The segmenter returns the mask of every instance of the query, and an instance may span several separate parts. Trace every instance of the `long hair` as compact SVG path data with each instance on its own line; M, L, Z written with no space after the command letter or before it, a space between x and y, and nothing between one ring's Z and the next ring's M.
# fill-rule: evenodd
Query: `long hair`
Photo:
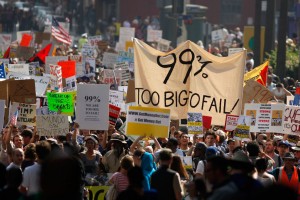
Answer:
M183 165L181 158L178 156L174 155L173 158L171 165L171 167L170 168L175 171L179 173L180 177L185 179L189 179L189 176L186 170Z

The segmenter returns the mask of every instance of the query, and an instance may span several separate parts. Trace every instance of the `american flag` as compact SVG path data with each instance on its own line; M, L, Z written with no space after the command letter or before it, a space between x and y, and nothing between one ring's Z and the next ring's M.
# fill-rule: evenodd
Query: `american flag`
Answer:
M57 20L53 17L52 18L52 36L58 40L59 41L66 44L71 45L72 41L70 35L65 31L63 27L60 26Z
M5 79L6 77L6 73L4 63L1 63L0 66L0 78Z
M17 109L13 115L11 116L10 121L10 125L12 125L16 126L17 122L17 120L19 112L18 107Z

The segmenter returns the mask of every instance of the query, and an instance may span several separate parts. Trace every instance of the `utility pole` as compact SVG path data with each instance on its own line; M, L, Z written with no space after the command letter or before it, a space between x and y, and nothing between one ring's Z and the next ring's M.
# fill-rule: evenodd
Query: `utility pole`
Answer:
M276 69L276 73L282 81L285 76L285 72L286 64L285 66L286 60L286 38L287 22L288 18L287 17L288 4L288 0L281 0L280 3L280 11L279 22L278 39L277 58Z
M255 11L254 34L254 60L255 66L261 65L260 64L261 62L260 57L261 53L260 49L261 45L261 10L262 0L256 0L255 3Z
M275 21L275 7L276 1L272 0L267 0L266 20L265 36L264 53L271 53L271 50L274 50L275 36L275 31L274 27ZM266 55L263 56L266 57Z

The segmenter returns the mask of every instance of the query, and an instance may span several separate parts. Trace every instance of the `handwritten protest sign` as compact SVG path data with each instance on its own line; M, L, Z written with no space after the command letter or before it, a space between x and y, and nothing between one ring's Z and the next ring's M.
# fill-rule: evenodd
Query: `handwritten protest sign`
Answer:
M129 70L129 66L128 62L123 62L121 63L116 63L114 66L115 72L121 73L121 80L124 81L128 81L131 77L130 71Z
M109 104L109 123L113 125L115 125L117 121L117 119L119 116L121 108L113 105L111 104Z
M212 125L224 125L226 114L240 114L242 106L242 97L243 79L244 69L240 66L244 66L246 55L246 51L241 52L228 57L217 57L212 55L197 45L190 41L186 41L170 52L164 53L158 51L138 39L134 39L135 81L135 87L136 103L142 106L149 107L169 108L171 111L171 119L182 119L186 117L188 112L201 112L203 115L212 116ZM223 80L226 76L226 81Z
M95 51L95 47L88 44L84 44L81 50L81 55L87 57L94 57Z
M17 125L20 126L20 125L35 126L36 124L36 105L20 103L13 102L10 107L10 111L9 116L12 116L18 108L19 112L17 120Z
M82 129L95 130L107 130L109 119L109 112L108 108L109 96L109 85L103 84L102 85L96 84L80 84L78 86L77 101L76 105L77 121Z
M46 56L45 62L46 60L45 66L45 70L47 74L50 74L50 64L55 65L57 65L57 62L62 61L66 61L68 60L68 56Z
M253 132L270 132L283 133L283 120L284 104L245 104L245 107L244 114L251 117L251 124L250 131Z
M62 82L62 70L61 66L57 65L54 65L50 64L50 81L51 89L54 90L58 91L62 91L63 87Z
M225 127L225 131L233 131L236 127L238 125L238 121L239 117L238 115L226 115Z
M121 78L121 74L120 72L108 69L104 69L103 72L103 82L106 84L112 84L117 83L119 86Z
M35 86L36 96L43 96L46 90L50 80L50 78L42 76L26 76L26 75L13 72L8 72L7 74L7 78L10 79L21 80L34 79L35 83Z
M238 121L237 126L235 130L234 137L234 139L238 139L244 141L249 141L250 139L250 131L251 117L249 116L240 115Z
M11 72L21 73L22 74L29 75L29 64L9 64L8 67L8 71Z
M225 36L226 36L223 30L224 29L217 29L219 30L215 30L211 32L211 37L213 38L211 38L213 43L216 43L220 41L224 40Z
M128 135L149 136L160 137L164 138L168 137L169 132L170 114L170 110L168 109L155 108L147 107L133 106L129 106L128 113L127 111L126 128L126 134Z
M191 134L202 134L203 132L203 125L202 114L200 113L193 113L189 112L188 115L187 119L188 133Z
M300 114L299 116L300 111L300 107L298 106L286 106L285 108L283 121L284 127L284 133L293 135L297 135L300 136Z
M88 42L90 46L98 46L98 42L102 40L102 36L100 35L96 35L98 36L89 36L88 38Z
M74 101L73 94L69 92L56 93L52 93L48 92L47 94L48 104L49 110L52 111L60 112L68 115L73 116L74 108Z
M252 101L253 100L255 100L256 103L266 103L273 98L274 94L265 87L256 81L252 79L247 81L245 86L243 90L243 103L248 103Z
M102 63L103 65L110 69L113 69L114 64L116 63L118 58L118 54L114 53L104 52L103 54L103 58Z
M160 39L162 38L162 30L156 30L148 29L147 32L147 41L150 42L156 42Z
M116 106L120 107L120 104L123 103L123 92L118 91L114 90L110 90L109 93L109 103L110 103Z
M36 123L37 129L37 131L38 135L43 136L49 136L66 135L69 131L69 126L68 117L69 116L57 114L59 115L39 115L38 114Z

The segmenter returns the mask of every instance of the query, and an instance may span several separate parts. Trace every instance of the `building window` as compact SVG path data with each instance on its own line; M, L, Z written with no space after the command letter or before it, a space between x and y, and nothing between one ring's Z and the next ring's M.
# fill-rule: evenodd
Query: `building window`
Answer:
M243 0L221 0L221 16L220 14L221 19L222 20L220 20L223 25L231 25L240 24L241 20L242 6Z

